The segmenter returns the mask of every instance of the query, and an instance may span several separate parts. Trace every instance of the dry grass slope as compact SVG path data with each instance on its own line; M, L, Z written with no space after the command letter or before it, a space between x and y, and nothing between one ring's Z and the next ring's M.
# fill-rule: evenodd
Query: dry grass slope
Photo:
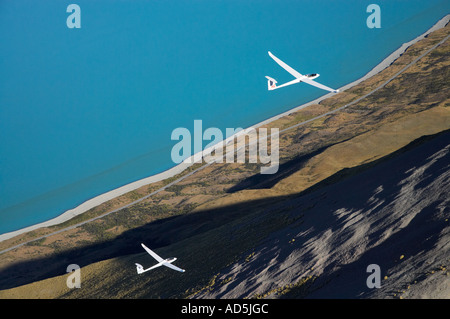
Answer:
M296 227L303 223L303 215L315 208L310 206L297 207L294 199L302 197L306 193L347 177L348 168L357 168L380 160L423 136L439 133L450 128L450 63L449 59L450 47L447 41L374 94L343 110L317 119L282 133L280 137L281 171L274 176L260 176L258 164L219 164L209 166L167 189L135 205L89 223L20 247L2 254L0 264L0 298L179 298L201 296L207 291L213 292L237 289L241 283L232 275L221 277L223 269L247 257L272 234L288 227ZM351 89L273 122L268 127L286 128L338 108L368 93L428 49L448 35L450 27L446 26L411 47L390 67ZM107 212L148 194L169 182L163 181L152 184L103 204L64 224L34 231L0 243L1 250ZM139 248L139 241L146 242L164 256L176 256L189 275L177 274L165 269L157 270L150 276L136 276L134 261L147 265L151 261ZM258 282L258 272L249 270L248 277L260 286L246 297L273 297L276 292L288 296L301 296L304 292L301 287L302 278L316 278L308 271L301 278L293 277L279 285ZM66 287L66 267L70 262L82 265L82 289L70 290ZM256 253L248 260L268 264L272 263ZM292 210L301 211L293 217Z

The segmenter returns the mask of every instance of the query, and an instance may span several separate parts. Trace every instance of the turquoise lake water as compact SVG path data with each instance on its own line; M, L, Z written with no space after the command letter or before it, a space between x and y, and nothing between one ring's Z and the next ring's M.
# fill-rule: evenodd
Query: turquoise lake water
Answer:
M0 7L0 234L53 218L91 198L110 190L160 172L174 166L169 153L176 142L171 140L171 132L178 127L193 129L194 119L202 119L204 128L211 127L226 128L247 127L328 93L310 86L298 84L271 92L267 91L266 75L274 77L280 84L293 78L268 57L269 50L301 73L321 73L317 81L333 88L338 88L361 77L402 44L423 33L450 11L450 1L397 0L369 1L355 0L279 1L217 1L181 0L165 1L94 1L74 0L68 1L2 0ZM373 2L381 7L381 29L368 29L366 7ZM81 29L68 29L66 7L75 2L81 9Z

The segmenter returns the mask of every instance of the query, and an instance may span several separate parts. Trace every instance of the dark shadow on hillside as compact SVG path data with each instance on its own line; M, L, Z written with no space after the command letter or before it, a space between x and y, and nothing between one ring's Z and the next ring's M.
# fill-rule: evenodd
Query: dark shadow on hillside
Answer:
M341 171L317 186L272 207L273 211L283 205L295 217L302 217L301 223L291 225L274 232L253 250L259 254L248 267L243 261L241 267L234 264L221 271L222 278L233 277L232 281L224 291L214 294L214 298L230 297L225 293L236 288L234 296L241 298L249 295L242 287L251 286L256 281L269 283L280 278L282 271L286 268L287 276L308 274L312 266L324 269L311 287L300 286L289 290L282 298L361 298L370 296L373 291L367 287L366 280L369 275L366 270L369 264L378 264L381 268L383 278L387 271L400 264L399 256L405 255L401 270L394 274L401 278L408 277L418 279L421 274L416 269L434 258L439 262L438 254L445 254L442 244L447 242L443 231L448 225L443 219L449 209L442 210L448 195L449 174L448 169L449 152L439 152L449 144L450 130L436 135L420 138L400 150L377 161L378 165L372 163ZM361 250L360 244L366 240L369 248ZM406 282L394 282L399 287ZM349 263L348 259L356 256L355 260ZM262 277L255 278L256 273Z
M273 187L277 183L293 174L302 168L310 159L319 154L331 146L345 142L346 140L323 147L309 154L298 156L280 165L277 173L272 175L263 175L258 173L247 178L227 190L228 193L232 193L247 189L268 189ZM413 141L404 147L386 156L374 161L351 168L346 168L336 173L332 176L302 192L310 192L322 187L336 182L345 177L351 176L376 165L379 163L394 157L419 145L439 135L450 131L449 129L436 135L428 136L424 136Z
M348 264L342 265L336 271L336 264L330 264L325 267L324 273L332 273L321 278L315 284L317 291L311 292L310 298L364 298L371 297L378 290L367 288L366 280L370 274L367 270L367 266L373 264L379 265L383 276L387 275L396 277L399 273L386 273L394 268L396 272L405 272L400 278L407 278L411 281L382 283L383 294L392 296L399 291L389 290L394 287L403 289L407 286L412 285L415 280L420 281L426 270L431 270L436 266L448 259L448 250L446 257L441 257L446 254L442 246L448 239L440 236L445 236L444 229L449 225L442 220L448 213L448 206L443 213L442 206L448 196L448 166L448 152L442 160L437 155L432 160L427 156L436 155L444 147L448 146L450 139L450 130L435 135L422 137L395 153L399 155L425 143L420 151L408 152L408 156L412 155L413 159L403 157L403 163L393 154L389 155L386 159L395 159L398 166L394 166L394 160L376 167L378 174L376 180L380 179L384 188L379 195L379 201L383 202L381 208L396 202L402 189L412 186L410 192L421 190L414 195L420 194L427 195L426 191L438 178L443 176L447 177L434 185L434 189L444 188L432 193L440 195L433 200L427 197L417 198L410 198L418 203L428 202L417 211L411 221L380 244L366 251L362 252L356 260ZM369 242L377 242L385 235L386 229L380 225L386 223L386 219L379 219L370 227L377 230L368 236ZM374 193L368 192L365 196L359 196L352 208L357 210L366 208L363 199L370 199ZM400 211L404 210L403 216L387 216L393 219L406 217L413 212L399 205L396 209ZM423 167L427 167L423 175L418 183L413 182L415 173ZM379 207L372 211L366 210L363 214L370 212L368 216L378 213ZM389 167L390 171L380 173L383 167ZM361 180L368 175L362 174L356 177ZM395 169L402 167L401 173ZM338 184L346 187L346 182ZM430 145L424 142L433 141ZM390 213L395 214L394 208ZM403 260L399 256L406 256ZM287 297L296 297L288 294ZM372 186L377 185L371 181ZM372 191L377 191L372 187Z
M142 253L141 242L145 243L150 247L157 249L212 230L232 222L242 216L260 211L283 209L295 210L299 208L292 205L301 201L301 197L316 190L333 184L370 168L374 165L374 162L351 169L346 169L317 184L310 189L293 196L282 196L274 198L250 201L220 208L206 210L190 214L161 219L143 226L130 230L111 240L100 243L89 244L84 247L75 248L67 251L57 253L52 256L32 260L15 264L0 271L0 290L16 287L47 278L66 274L67 265L74 263L82 267L98 261L120 256L137 253ZM379 163L415 147L433 138L433 136L419 139L413 142L404 148L375 162ZM396 188L389 191L395 194ZM315 225L318 230L321 225ZM338 227L338 223L333 227ZM449 135L447 130L445 134Z
M441 221L436 219L435 213L438 209L439 203L434 203L420 211L412 220L408 225L390 237L381 244L361 254L359 258L352 263L340 266L340 269L331 275L325 276L316 282L316 287L321 288L321 284L326 284L326 286L312 293L308 298L368 298L375 290L367 287L366 280L371 273L367 273L367 267L372 264L376 264L380 267L382 278L386 275L388 271L399 265L402 261L407 266L409 258L414 258L420 254L436 255L429 252L435 249L439 249L438 244L442 231L447 226ZM424 273L420 270L420 275L412 273L412 271L418 271L418 267L412 267L408 265L408 276L415 279L408 281L395 283L397 288L403 288L410 284ZM333 271L331 266L325 268L325 273ZM380 238L373 234L371 240L377 241ZM385 291L392 296L396 291ZM406 256L404 260L398 260L401 255ZM427 269L433 269L432 265Z
M234 193L246 189L268 189L273 187L277 183L281 180L291 175L302 168L308 160L319 154L325 150L325 149L330 146L326 146L308 154L298 156L284 163L280 164L277 173L270 175L256 174L249 177L243 180L227 190L227 193Z
M129 254L142 253L141 241L153 249L158 249L221 226L237 218L253 212L279 200L286 199L281 197L277 199L257 200L215 209L160 219L140 227L126 231L114 239L77 248L57 253L50 257L44 257L14 264L0 271L0 290L16 287L47 278L66 274L66 267L70 264L76 264L82 267L95 262Z

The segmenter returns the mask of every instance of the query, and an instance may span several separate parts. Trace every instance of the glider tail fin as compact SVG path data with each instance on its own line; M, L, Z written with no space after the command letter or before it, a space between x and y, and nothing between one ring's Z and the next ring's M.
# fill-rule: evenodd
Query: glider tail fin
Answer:
M274 79L268 76L265 77L268 79L268 90L273 90L277 88L276 85L277 81Z
M135 263L137 269L137 273L140 274L144 272L143 266L137 263Z

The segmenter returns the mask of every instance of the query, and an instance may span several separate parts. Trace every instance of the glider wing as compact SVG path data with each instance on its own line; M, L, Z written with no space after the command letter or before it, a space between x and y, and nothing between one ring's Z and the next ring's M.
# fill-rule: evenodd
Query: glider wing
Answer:
M273 59L282 67L288 72L292 75L297 78L301 78L304 76L298 72L288 65L279 59L275 56L269 51L268 53L271 58Z
M165 260L158 255L143 244L141 242L142 247L155 259L160 263L164 261Z

